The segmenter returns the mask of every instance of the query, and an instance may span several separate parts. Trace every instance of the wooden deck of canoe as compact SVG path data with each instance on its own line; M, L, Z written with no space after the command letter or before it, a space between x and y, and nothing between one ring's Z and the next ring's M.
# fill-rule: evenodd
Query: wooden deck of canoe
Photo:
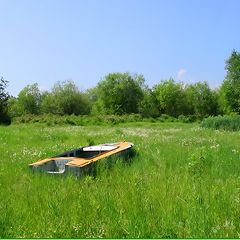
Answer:
M117 143L110 143L93 146L88 146L80 148L67 152L61 154L57 156L52 157L42 160L36 162L28 165L33 171L40 171L55 174L62 174L73 173L78 175L82 175L82 173L90 171L92 167L97 161L114 156L124 155L130 152L132 148L133 144L128 142L121 142Z

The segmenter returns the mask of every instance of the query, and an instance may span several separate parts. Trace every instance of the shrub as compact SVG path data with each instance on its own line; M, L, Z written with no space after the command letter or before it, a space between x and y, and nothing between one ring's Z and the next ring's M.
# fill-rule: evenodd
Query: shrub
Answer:
M198 121L203 119L202 118L201 116L194 115L190 115L184 116L186 115L180 115L179 117L178 115L178 120L181 122L186 123L190 123Z
M179 114L178 119L181 123L182 122L186 123L190 122L190 120L188 116L180 115Z
M79 115L77 116L73 114L71 115L63 115L45 114L39 115L28 114L13 118L13 123L43 123L49 126L56 125L74 125L78 126L95 125L113 125L121 123L140 122L181 122L186 123L191 122L196 119L191 116L186 116L188 117L182 116L177 119L173 117L166 114L162 114L160 118L144 118L139 114L127 114L119 116L117 115Z
M157 118L158 121L163 122L175 122L178 120L174 117L170 116L166 114L161 114L161 116Z

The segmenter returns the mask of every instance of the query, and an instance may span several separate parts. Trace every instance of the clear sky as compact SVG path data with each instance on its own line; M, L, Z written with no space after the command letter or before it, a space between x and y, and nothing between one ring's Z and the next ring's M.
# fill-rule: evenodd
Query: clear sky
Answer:
M8 91L13 95L17 95L20 90L28 84L37 82L41 89L49 90L56 81L71 79L83 90L95 86L100 79L110 72L126 72L143 74L148 85L152 86L162 79L174 78L187 83L199 81L207 81L211 87L216 87L221 84L225 76L225 61L230 55L233 49L240 51L240 0L128 0L14 0L0 0L0 75L10 81Z

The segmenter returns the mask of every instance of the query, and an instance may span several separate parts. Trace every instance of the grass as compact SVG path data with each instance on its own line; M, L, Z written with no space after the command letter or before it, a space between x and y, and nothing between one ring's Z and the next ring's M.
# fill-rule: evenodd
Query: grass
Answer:
M230 131L239 131L240 129L240 115L234 115L230 116L226 115L225 116L221 116L209 117L203 120L201 125L202 127L216 129Z
M0 238L83 238L87 237L134 238L236 238L240 237L240 176L240 159L239 132L224 132L216 130L199 128L198 124L170 123L130 123L113 126L58 126L50 127L43 124L17 124L6 127L0 126L0 225ZM80 179L73 176L56 176L41 174L33 174L28 168L28 164L40 159L68 150L93 143L114 142L124 140L134 142L137 153L133 160L131 165L125 165L118 161L113 169L102 171L95 178L88 176Z

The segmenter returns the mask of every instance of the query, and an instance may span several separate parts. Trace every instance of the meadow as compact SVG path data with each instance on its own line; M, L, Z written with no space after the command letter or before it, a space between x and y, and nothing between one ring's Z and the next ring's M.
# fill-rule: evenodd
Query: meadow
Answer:
M108 126L81 126L57 125L49 126L43 123L15 124L0 127L0 238L134 238L240 238L240 131L232 132L201 128L198 123L153 123L138 123L124 123ZM116 142L123 140L133 142L136 153L129 165L120 160L115 164L113 168L100 171L95 177L91 176L80 178L73 176L56 176L32 173L28 168L28 164L43 158L82 146L94 143Z

